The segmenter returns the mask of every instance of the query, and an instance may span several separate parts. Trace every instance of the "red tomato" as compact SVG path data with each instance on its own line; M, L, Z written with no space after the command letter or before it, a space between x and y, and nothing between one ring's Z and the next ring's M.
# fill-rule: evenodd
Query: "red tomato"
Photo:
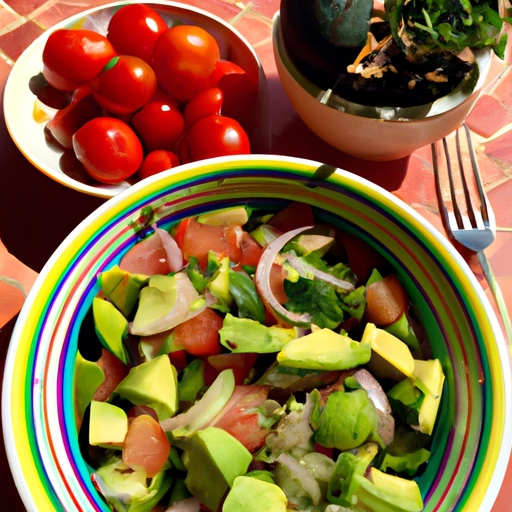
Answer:
M257 408L263 404L267 399L270 387L268 386L249 385L251 386L236 386L231 399L223 410L211 425L223 429L232 435L246 447L249 451L253 452L263 445L268 434L269 430L259 427L258 422L258 412L247 412L248 410Z
M154 409L144 405L135 405L127 412L127 416L130 423L136 418L143 415L147 415L151 417L156 421L158 421L158 416Z
M187 230L190 223L193 219L189 217L180 221L180 222L177 226L175 231L173 235L174 238L179 247L183 250L185 234Z
M374 323L378 326L387 326L392 324L400 318L408 309L408 297L400 282L396 276L390 275L381 280L375 282L366 288L366 307L365 312L366 318L369 322Z
M78 159L84 166L87 172L98 181L105 183L119 183L135 173L139 168L143 159L143 151L142 146L137 136L127 124L115 118L101 117L89 121L72 136L73 148Z
M252 111L257 98L258 89L257 85L247 73L239 66L229 61L219 61L210 77L210 86L219 88L222 92L224 97L224 101L222 107L222 115L233 118L239 121L245 120Z
M356 276L359 281L366 281L370 275L373 269L382 267L386 264L386 260L374 249L367 243L356 236L346 233L337 232L336 237L340 239L346 251L349 266Z
M161 150L157 150L151 152L145 157L141 167L138 172L141 179L154 175L166 170L179 166L180 164L178 156L169 151Z
M220 374L223 370L232 369L234 373L235 381L236 385L242 385L249 376L251 370L256 362L257 354L249 353L242 353L238 354L219 354L208 357L208 363Z
M169 98L166 100L153 100L145 105L142 109L133 116L132 120L132 124L137 132L140 136L145 147L148 152L156 150L172 150L173 146L183 132L184 126L184 120L175 101Z
M195 256L198 260L199 264L204 267L206 264L208 253L211 250L222 257L227 254L224 238L225 227L221 226L212 226L199 223L191 218L184 234L182 249L184 258L188 261L191 256Z
M250 154L250 144L248 136L238 122L233 119L222 116L210 116L199 121L194 125L188 133L186 138L187 152L187 162L222 156L244 154Z
M149 415L142 415L135 418L130 425L123 444L122 457L124 463L130 466L136 466L143 467L146 471L146 476L150 479L161 471L166 462L170 452L170 445L165 433L159 423Z
M107 37L115 49L119 54L136 56L150 64L155 44L159 36L167 30L167 24L159 14L149 7L143 4L134 4L124 6L117 11L111 19L109 23Z
M183 371L188 364L187 353L185 350L178 350L180 351L173 352L169 354L169 357L172 365L179 371Z
M175 328L172 333L174 343L178 346L183 348L190 354L197 356L208 356L218 354L221 349L218 332L222 327L223 323L223 319L210 308L206 308L204 311L195 317L182 323Z
M122 55L114 58L109 62L102 73L91 83L96 101L107 111L119 114L126 114L134 112L150 101L157 89L156 77L152 68L140 58L126 55Z
M210 88L200 93L189 101L186 106L184 112L185 126L190 129L195 123L204 118L214 115L220 115L223 103L223 94L221 90L217 88Z
M312 207L304 203L292 202L282 210L273 216L267 223L284 233L301 227L312 226L314 223Z
M43 51L43 75L50 84L57 89L70 91L76 89L81 85L89 82L98 76L104 67L116 54L112 44L104 36L89 30L78 30L58 29L50 35Z
M58 111L52 119L47 124L47 128L55 140L62 146L67 149L72 149L73 145L72 140L73 135L86 123L91 120L102 115L101 107L97 103L94 98L89 87L85 86L77 90L70 105L63 109Z
M97 362L98 366L103 370L105 377L104 381L94 393L93 399L97 401L107 401L117 386L128 374L129 368L122 363L117 357L104 348L102 348L102 355Z
M122 259L119 265L121 269L136 274L140 274L150 276L158 274L165 275L171 271L167 259L167 254L158 235L154 234L134 245L126 254Z
M257 266L263 250L256 240L239 225L231 225L226 227L225 232L225 243L227 247L227 254L232 262L242 265L253 266Z
M289 299L284 289L284 281L286 277L286 270L284 270L282 266L274 263L271 268L270 275L270 288L273 294L277 301L281 304L285 304Z
M188 100L209 87L209 78L220 56L218 44L210 34L200 27L187 25L181 25L170 28L161 35L155 45L152 62L160 87L177 100Z

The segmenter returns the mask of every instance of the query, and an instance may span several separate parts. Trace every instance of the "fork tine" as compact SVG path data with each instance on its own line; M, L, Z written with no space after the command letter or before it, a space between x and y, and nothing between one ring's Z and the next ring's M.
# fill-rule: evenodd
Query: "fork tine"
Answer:
M434 141L431 145L433 165L435 179L436 191L438 200L438 204L442 219L446 229L451 233L449 213L446 204L442 199L442 188L441 184L439 164L438 155L438 143Z
M455 187L453 176L453 172L452 168L451 159L446 138L443 138L443 144L446 162L449 182L450 188L450 192L452 203L453 212L459 229L464 229L464 224L463 217L456 198Z
M495 220L494 213L488 207L488 201L483 186L478 164L472 142L471 134L466 123L463 124L464 129L468 143L470 158L480 202L480 209L484 224L494 230L495 228Z
M466 207L466 211L472 227L484 229L483 228L482 222L478 222L480 219L476 217L476 216L468 185L462 153L460 139L460 131L458 128L455 132L456 144L456 149L459 169ZM470 148L470 155L473 156L472 148ZM467 144L471 143L470 137ZM473 170L475 173L474 167Z

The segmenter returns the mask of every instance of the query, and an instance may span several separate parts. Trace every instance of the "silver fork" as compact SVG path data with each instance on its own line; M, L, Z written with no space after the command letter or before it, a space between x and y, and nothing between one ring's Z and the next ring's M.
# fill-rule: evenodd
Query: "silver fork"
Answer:
M461 181L465 210L459 203L456 193L456 187L454 177L454 166L446 138L442 139L452 206L450 210L443 198L440 170L440 157L438 149L439 142L431 144L433 164L439 207L444 225L450 237L471 250L476 252L483 271L500 311L509 340L512 344L512 328L506 305L487 258L484 251L496 238L496 223L494 213L485 193L469 129L465 123L455 131L456 153L456 165ZM475 182L479 202L479 206L475 207L470 191L466 174L467 163L463 159L460 131L464 132L470 157L470 163Z

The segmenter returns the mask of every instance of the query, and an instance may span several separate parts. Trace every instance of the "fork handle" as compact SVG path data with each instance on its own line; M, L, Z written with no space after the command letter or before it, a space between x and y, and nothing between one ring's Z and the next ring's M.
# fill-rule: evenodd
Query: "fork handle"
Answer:
M495 299L503 321L509 345L509 351L512 356L512 326L509 314L500 288L497 282L486 255L485 255L484 251L479 251L477 255L484 274Z

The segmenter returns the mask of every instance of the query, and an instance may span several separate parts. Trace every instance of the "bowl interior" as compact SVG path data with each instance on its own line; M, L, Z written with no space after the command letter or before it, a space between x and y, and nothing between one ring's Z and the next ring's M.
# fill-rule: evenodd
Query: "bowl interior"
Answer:
M30 79L42 72L42 57L44 46L51 32L61 28L84 28L106 34L109 20L120 7L127 3L123 1L117 1L75 15L57 24L34 41L17 60L9 76L4 93L4 114L7 127L12 138L22 153L32 164L46 175L64 185L84 193L106 198L112 197L130 186L127 181L113 185L104 184L93 181L69 154L58 150L48 144L44 132L46 118L35 116L34 111L42 108L52 118L56 111L39 103L36 110L36 97L29 88ZM255 114L246 128L254 151L266 154L269 148L268 109L268 94L265 76L256 52L242 35L227 22L212 14L192 6L170 1L156 0L146 4L159 12L165 20L178 19L183 23L200 26L213 35L218 43L222 59L230 60L242 67L260 87L254 107Z
M509 410L511 382L506 346L494 314L468 267L441 235L404 204L378 187L349 173L313 162L288 158L255 157L218 159L185 166L139 183L101 207L87 219L67 238L42 271L18 320L10 347L4 382L3 411L4 429L10 464L23 500L29 510L109 510L90 482L89 470L80 453L75 421L73 387L79 327L98 290L95 277L97 273L113 265L149 230L153 221L166 228L185 217L232 205L247 204L256 209L279 209L291 200L309 203L324 220L361 238L379 251L395 269L404 284L430 340L435 357L441 360L446 377L444 396L433 440L432 456L425 472L419 480L427 511L460 509L477 511L489 510L500 486L508 460L511 440L503 432L511 427Z
M289 55L283 36L280 13L278 12L274 15L273 26L274 49L278 52L279 58L287 70L301 87L317 100L332 108L348 114L387 121L399 121L403 120L412 121L436 116L453 109L468 99L475 91L479 91L483 86L490 68L492 53L492 49L480 49L475 52L476 60L478 67L474 68L469 79L456 88L449 94L431 103L410 107L399 108L393 107L376 107L359 104L350 101L322 89L301 73Z

